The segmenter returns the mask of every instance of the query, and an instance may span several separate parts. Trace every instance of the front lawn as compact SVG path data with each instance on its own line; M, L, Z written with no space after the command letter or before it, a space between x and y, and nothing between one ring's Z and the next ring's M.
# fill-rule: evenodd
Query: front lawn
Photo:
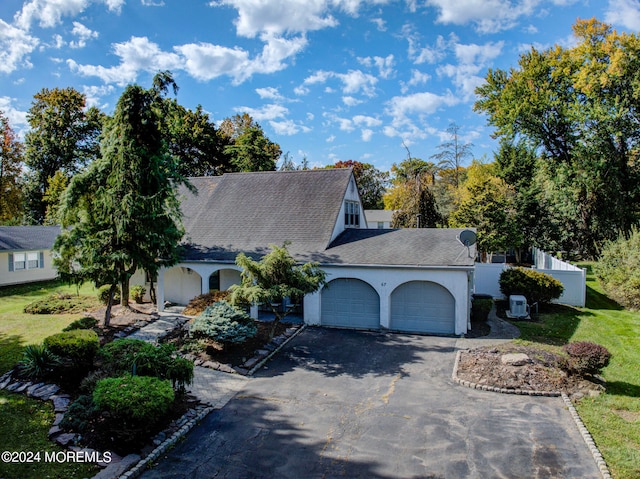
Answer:
M640 313L625 310L606 296L591 271L591 264L579 265L587 268L587 304L585 308L553 307L552 312L541 314L538 322L515 322L521 331L523 340L548 344L564 344L570 341L589 341L603 345L612 353L612 360L603 375L607 382L607 392L598 397L581 399L576 406L586 426L594 438L615 479L637 479L640 475L640 366Z
M27 398L23 395L0 391L0 450L20 452L41 452L41 461L22 465L0 463L0 477L5 479L68 478L90 477L97 472L94 466L80 463L44 463L45 451L63 451L48 440L48 432L54 420L52 403ZM21 357L25 345L32 344L40 344L45 337L61 332L64 327L81 316L81 314L34 315L22 312L27 304L59 291L76 295L76 289L57 281L49 282L0 288L0 374L10 370ZM80 290L81 294L96 295L93 285L85 285Z

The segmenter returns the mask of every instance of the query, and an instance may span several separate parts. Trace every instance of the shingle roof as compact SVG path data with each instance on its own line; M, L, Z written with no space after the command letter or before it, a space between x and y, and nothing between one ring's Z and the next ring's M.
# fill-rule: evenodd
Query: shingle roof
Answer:
M226 174L221 177L192 178L191 182L198 190L198 195L181 188L183 220L187 232L183 260L234 261L239 251L257 258L269 252L269 245L290 241L289 251L300 261L317 261L323 264L419 266L473 266L476 247L468 249L456 239L462 229L402 229L398 230L360 229L348 229L331 242L332 233L352 174L350 169L329 169L287 172L270 172Z
M379 222L391 222L394 210L366 210L364 211L367 222L373 224ZM369 228L375 228L375 225L369 225Z
M234 260L239 251L257 257L267 253L269 244L281 245L286 241L292 242L288 250L295 256L324 251L329 244L352 173L350 169L328 169L300 171L241 173L226 174L219 178L199 178L194 184L200 192L196 198L190 197L185 188L183 192L185 198L182 208L187 236L184 258L192 260L214 259L221 260Z
M51 249L54 243L56 238L60 233L60 226L0 226L0 251L48 250Z
M473 266L476 253L475 245L468 249L457 238L464 229L408 228L398 229L349 229L342 233L326 250L323 255L316 256L313 260L327 264L372 265L417 266Z

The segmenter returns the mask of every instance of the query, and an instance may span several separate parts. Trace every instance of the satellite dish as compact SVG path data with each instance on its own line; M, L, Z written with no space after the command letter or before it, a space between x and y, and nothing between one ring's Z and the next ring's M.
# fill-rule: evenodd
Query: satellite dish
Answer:
M469 247L475 244L477 240L477 236L476 233L470 230L464 230L459 234L458 239L461 243L467 247Z

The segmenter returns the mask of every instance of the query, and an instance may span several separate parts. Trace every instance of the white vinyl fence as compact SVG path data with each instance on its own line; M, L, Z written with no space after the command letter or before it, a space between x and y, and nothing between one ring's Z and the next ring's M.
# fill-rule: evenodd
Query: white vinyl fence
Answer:
M533 250L534 268L539 271L550 275L560 281L564 287L564 292L556 302L575 306L584 307L586 302L586 270L562 261L538 249ZM475 293L489 294L495 298L504 298L499 288L499 279L501 272L511 266L504 264L475 263Z

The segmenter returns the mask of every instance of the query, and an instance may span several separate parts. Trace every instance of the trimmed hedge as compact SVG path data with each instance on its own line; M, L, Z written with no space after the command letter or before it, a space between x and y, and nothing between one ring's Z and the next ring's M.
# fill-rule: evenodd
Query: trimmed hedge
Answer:
M103 363L104 368L114 374L118 375L125 373L171 380L174 387L178 390L184 390L187 384L191 383L193 379L193 362L183 358L175 356L175 347L170 344L161 344L157 346L141 340L124 338L116 340L104 346L101 350L99 356Z
M90 308L96 306L95 301L92 297L84 295L79 296L63 293L55 293L28 304L24 308L24 312L30 314L53 314L78 313Z
M95 331L84 329L75 329L77 330L66 331L46 337L43 342L44 346L52 353L64 359L68 359L78 366L87 365L91 364L95 355L99 348L99 338Z
M115 378L108 378L98 381L92 396L94 404L101 410L107 411L114 416L129 423L142 424L147 427L158 422L168 412L174 401L175 397L173 389L169 381L147 376L127 376Z
M225 301L218 301L211 306L207 307L198 317L194 319L190 327L190 335L194 338L207 338L224 343L241 343L253 337L257 334L257 327L254 320L242 310L235 307Z
M505 296L516 295L524 295L530 304L539 303L547 303L560 297L564 291L564 287L561 282L549 275L535 270L519 267L514 268L510 268L502 272L499 280L500 290Z
M98 324L98 320L90 316L86 316L74 321L62 330L63 332L81 329L91 329Z

